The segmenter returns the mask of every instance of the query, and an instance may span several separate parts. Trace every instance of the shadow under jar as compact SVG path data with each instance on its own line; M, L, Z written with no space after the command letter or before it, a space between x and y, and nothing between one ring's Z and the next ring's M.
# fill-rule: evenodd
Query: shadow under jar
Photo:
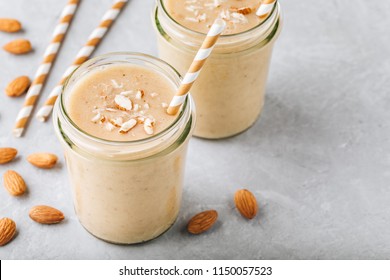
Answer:
M175 70L163 61L146 55L134 53L114 53L97 57L81 65L71 76L64 87L63 91L54 109L54 125L56 133L64 149L76 213L81 224L93 235L108 242L123 244L129 244L138 243L150 240L160 235L170 228L177 218L181 202L187 145L192 133L195 120L193 103L191 97L187 98L180 111L169 126L160 132L143 139L131 141L113 141L96 137L80 128L69 115L70 99L77 83L89 74L114 65L127 65L141 67L155 72L177 89L180 83L180 76Z
M273 46L281 28L280 7L278 2L265 19L250 29L235 33L221 36L191 90L192 95L197 107L197 124L194 132L195 136L212 139L224 138L235 135L249 128L258 118L264 104L264 95ZM194 31L182 24L169 12L169 5L173 5L170 9L174 9L175 1L171 0L157 0L157 5L153 14L153 20L157 35L159 57L172 65L183 75L188 69L200 46L205 37L205 32ZM190 1L186 10L193 10L205 0L194 3ZM201 10L196 18L200 22L205 19ZM210 1L205 4L205 8L210 7L214 1ZM183 19L185 15L177 15ZM245 4L246 0L238 2ZM252 13L256 12L252 7ZM236 17L242 18L242 14Z

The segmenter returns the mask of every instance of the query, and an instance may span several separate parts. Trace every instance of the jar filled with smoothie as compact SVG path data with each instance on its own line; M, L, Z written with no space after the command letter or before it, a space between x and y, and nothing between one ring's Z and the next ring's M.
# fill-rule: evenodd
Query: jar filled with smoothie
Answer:
M192 95L197 107L197 125L193 135L205 138L216 139L232 136L246 130L257 120L263 107L265 89L273 46L281 28L280 10L279 3L275 3L266 15L257 17L256 12L262 3L262 0L179 0L157 0L157 5L153 18L155 27L157 31L158 45L160 58L168 62L182 74L186 72L211 26L216 18L221 18L226 21L226 29L220 38L191 90Z
M181 202L185 161L188 142L194 126L194 108L192 100L188 97L178 114L173 116L167 114L166 109L180 84L180 76L172 67L160 60L147 55L131 53L115 53L97 57L86 62L73 73L66 84L54 110L54 124L56 133L63 146L73 195L75 210L81 224L93 235L108 242L123 244L140 243L154 238L167 231L177 218Z

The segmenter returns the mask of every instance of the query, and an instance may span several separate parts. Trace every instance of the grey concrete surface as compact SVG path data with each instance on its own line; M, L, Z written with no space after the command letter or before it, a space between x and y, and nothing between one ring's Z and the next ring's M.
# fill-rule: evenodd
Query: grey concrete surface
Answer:
M24 176L29 188L28 194L20 198L10 197L1 185L0 190L0 216L13 218L18 226L18 234L12 243L0 248L0 259L390 259L390 46L389 25L390 1L342 0L315 1L309 0L281 0L284 18L284 28L275 47L267 89L266 104L261 118L251 129L236 137L219 141L192 140L189 153L182 208L177 222L166 234L149 243L133 246L116 246L96 239L84 230L74 215L64 158L54 170L39 170L29 165L25 159L28 154L37 151L47 151L62 155L61 148L54 135L51 122L43 124L33 120L24 138L16 139L10 134L15 118L24 98L10 99L2 93L7 83L18 75L33 75L66 0L18 0L8 1L0 0L0 17L14 17L20 19L25 27L23 33L13 34L0 33L0 45L19 37L30 38L35 52L24 56L12 56L0 49L0 146L13 146L19 150L19 156L13 163L0 166L1 175L8 169L14 169ZM124 11L94 55L115 51L138 51L157 55L155 37L151 23L152 0L130 0ZM44 96L54 86L112 0L83 0L45 89ZM184 229L187 220L195 213L212 207L220 212L219 222L213 230L200 236L190 236ZM243 187L251 189L258 199L260 208L258 217L250 221L244 220L235 210L232 199L235 190ZM28 208L37 204L54 205L65 213L66 219L63 223L52 226L38 225L28 218Z

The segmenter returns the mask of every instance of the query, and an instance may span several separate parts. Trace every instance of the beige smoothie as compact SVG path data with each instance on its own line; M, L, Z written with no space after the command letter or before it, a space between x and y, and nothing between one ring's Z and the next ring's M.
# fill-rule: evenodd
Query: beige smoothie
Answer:
M226 21L227 27L217 43L213 52L207 61L191 91L197 107L197 124L194 135L201 137L213 139L227 137L240 133L251 126L258 119L264 103L264 95L273 45L280 30L279 7L278 3L268 16L258 17L256 12L262 1L258 0L180 0L158 0L155 21L158 38L159 53L161 58L171 64L183 74L187 71L205 35L216 18L221 18Z
M152 239L163 233L174 223L180 208L184 171L184 165L188 139L191 133L191 124L188 119L183 122L180 116L171 116L166 113L166 108L180 81L178 77L175 82L154 69L129 63L115 63L102 66L91 66L88 71L72 74L77 76L66 85L57 113L60 124L56 125L57 132L65 148L65 153L74 199L75 210L82 225L95 236L109 242L125 244L138 243Z

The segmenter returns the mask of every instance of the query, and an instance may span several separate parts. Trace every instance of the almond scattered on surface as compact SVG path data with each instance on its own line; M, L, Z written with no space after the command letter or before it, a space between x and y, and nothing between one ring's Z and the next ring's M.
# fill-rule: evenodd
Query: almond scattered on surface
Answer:
M204 232L210 229L218 219L218 214L216 210L208 210L198 214L191 218L187 225L187 229L189 233L195 234L199 234Z
M43 205L39 205L31 208L29 214L30 218L36 222L43 224L53 224L61 222L64 218L65 218L63 213L59 210L55 208L49 206Z
M20 54L24 54L29 52L33 49L32 48L30 41L25 39L17 39L10 42L3 46L3 49L8 52L10 53L19 55Z
M15 158L17 154L17 150L13 148L7 147L3 147L5 148L0 148L0 164L2 164L7 163L11 161Z
M11 33L20 31L22 27L21 23L18 20L10 18L0 18L0 31L9 32Z
M237 208L241 215L248 219L252 219L256 216L258 209L258 207L257 202L255 197L249 190L245 189L241 189L236 192L234 197L234 201Z
M36 153L29 155L27 159L31 164L37 167L45 169L50 169L54 167L57 162L58 159L56 155L49 153Z
M27 188L24 179L16 172L12 170L9 170L5 172L3 176L3 180L4 186L11 195L15 196L19 196L24 194Z
M4 218L0 219L0 246L3 246L10 242L13 238L16 232L16 225L14 221L8 218Z
M26 92L29 87L31 82L28 76L20 76L15 79L8 84L5 90L5 92L8 96L13 97L17 97L21 95Z

